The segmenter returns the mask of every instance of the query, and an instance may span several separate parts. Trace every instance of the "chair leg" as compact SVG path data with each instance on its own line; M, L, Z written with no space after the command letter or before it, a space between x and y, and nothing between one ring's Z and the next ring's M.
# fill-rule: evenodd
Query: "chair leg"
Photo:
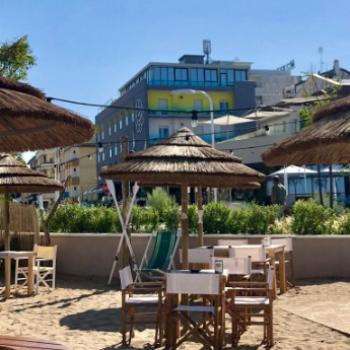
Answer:
M268 313L268 324L267 328L268 342L268 347L272 347L274 342L273 335L273 315L272 308L271 308Z
M123 345L127 345L126 340L126 332L127 312L125 309L125 307L123 307L122 310L121 321L122 319L122 343Z
M17 258L15 261L15 288L17 291L18 287L18 278L19 270L18 272L19 266L19 261Z

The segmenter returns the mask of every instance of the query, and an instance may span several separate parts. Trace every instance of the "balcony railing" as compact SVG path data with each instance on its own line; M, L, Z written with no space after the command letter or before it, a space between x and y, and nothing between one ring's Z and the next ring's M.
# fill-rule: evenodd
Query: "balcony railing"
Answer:
M233 82L229 82L207 81L192 81L184 80L186 81L174 80L150 80L148 83L149 86L160 86L191 87L201 87L218 88L216 87L225 88L231 87L235 84Z

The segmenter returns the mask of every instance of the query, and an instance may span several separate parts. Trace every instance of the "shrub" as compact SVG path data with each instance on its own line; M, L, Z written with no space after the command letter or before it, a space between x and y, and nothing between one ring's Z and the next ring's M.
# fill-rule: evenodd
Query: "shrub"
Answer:
M292 228L292 232L296 234L306 235L307 234L324 234L333 232L334 216L334 212L330 209L322 206L318 204L313 200L309 200L307 201L300 201L296 202L293 208Z
M212 202L204 206L203 224L205 233L229 233L229 228L227 223L231 209L223 203L214 203Z
M166 212L169 208L177 205L174 198L168 194L168 192L161 188L155 188L151 193L147 195L148 206L152 208L159 213L159 217L161 222L165 222L165 218Z
M336 233L344 235L346 234L346 235L350 234L350 215L348 212L347 214L340 216L335 224L336 224L336 228L335 229Z
M52 232L69 232L73 233L84 232L110 232L121 231L121 226L115 210L112 208L100 207L90 208L82 207L77 204L61 204L50 221L49 226L49 230Z
M189 231L191 233L196 233L198 229L198 218L197 205L193 204L188 207Z
M131 223L133 232L151 232L157 229L159 225L159 215L157 211L153 208L145 208L135 205L132 210L132 221Z
M175 205L171 205L173 206L170 206L165 209L163 214L164 218L163 218L165 225L166 229L171 230L177 230L179 225L180 219L180 211L179 206Z

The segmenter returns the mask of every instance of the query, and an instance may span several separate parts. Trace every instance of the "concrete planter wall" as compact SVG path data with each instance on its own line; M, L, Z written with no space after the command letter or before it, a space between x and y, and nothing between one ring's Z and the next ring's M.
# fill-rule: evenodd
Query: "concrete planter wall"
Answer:
M109 273L120 237L120 235L114 234L52 234L52 242L58 245L58 273L88 277L92 276L107 277ZM297 279L320 278L335 278L350 277L350 236L323 236L293 236L294 256L294 266L295 276ZM263 236L257 235L215 235L205 235L205 244L212 245L216 243L218 238L233 238L231 239L247 238L250 243L259 243ZM150 235L148 234L132 234L132 242L138 261L140 261ZM195 247L197 242L195 236L190 236L190 246Z

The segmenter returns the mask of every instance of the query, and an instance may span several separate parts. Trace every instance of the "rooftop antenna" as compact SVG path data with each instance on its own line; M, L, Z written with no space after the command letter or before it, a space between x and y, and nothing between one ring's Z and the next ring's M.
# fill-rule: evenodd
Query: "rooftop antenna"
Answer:
M324 51L322 46L321 45L318 49L318 52L320 60L320 68L319 73L322 73L324 70L324 66L323 55Z
M206 57L205 62L207 64L209 64L210 60L211 48L211 41L208 39L204 39L203 42L203 52Z

